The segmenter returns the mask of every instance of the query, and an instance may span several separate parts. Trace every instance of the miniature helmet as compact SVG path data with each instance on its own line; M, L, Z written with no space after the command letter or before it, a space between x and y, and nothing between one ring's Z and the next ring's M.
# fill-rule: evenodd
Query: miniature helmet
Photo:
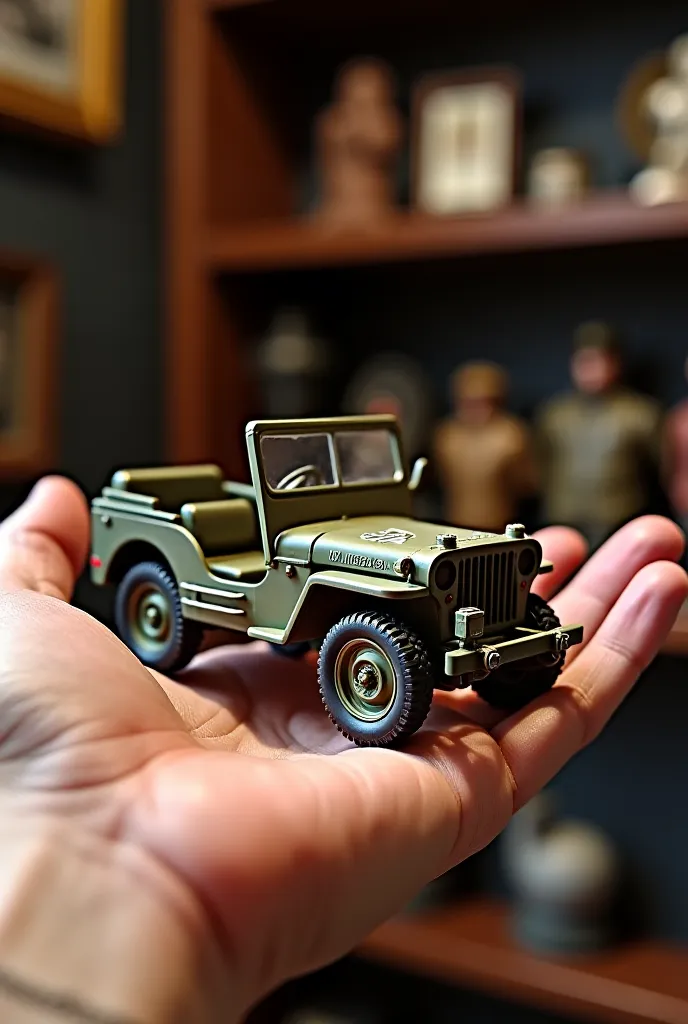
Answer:
M508 389L508 379L505 370L496 364L488 362L471 362L459 367L452 376L452 390L457 401L476 400L488 400L500 402L505 401Z
M600 321L589 321L582 324L575 330L573 338L573 353L579 352L584 349L597 349L619 357L621 353L620 337L615 329L608 324Z

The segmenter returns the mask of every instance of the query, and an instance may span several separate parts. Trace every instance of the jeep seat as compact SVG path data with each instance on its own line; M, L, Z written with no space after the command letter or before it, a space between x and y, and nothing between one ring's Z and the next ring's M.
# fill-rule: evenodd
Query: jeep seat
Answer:
M259 544L255 509L252 503L243 497L223 500L186 503L181 508L182 523L197 539L204 553L209 570L214 574L232 580L261 578L267 571L263 551L256 548Z
M203 465L158 467L149 469L120 470L112 477L111 486L116 489L134 493L157 497L160 509L177 513L184 502L214 502L224 497L222 471L218 465L207 464Z

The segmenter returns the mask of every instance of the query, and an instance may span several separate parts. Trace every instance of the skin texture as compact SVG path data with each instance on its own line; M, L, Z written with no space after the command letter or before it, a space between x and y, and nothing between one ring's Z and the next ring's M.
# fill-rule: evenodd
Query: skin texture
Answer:
M292 663L259 644L207 650L174 682L150 672L104 627L67 603L88 550L88 510L79 489L61 478L48 478L39 484L26 504L0 527L0 801L34 821L69 822L70 835L138 859L161 892L203 924L203 949L210 942L232 984L232 1012L217 1019L238 1019L247 1006L284 979L316 967L346 952L376 925L402 906L423 884L486 845L570 757L595 738L663 642L688 591L688 578L675 563L684 548L681 532L666 520L650 516L627 526L608 542L567 586L560 587L585 556L585 542L573 531L551 527L538 536L557 571L536 581L539 594L552 600L563 622L583 621L587 642L569 652L566 670L552 692L511 717L500 715L467 691L437 695L429 721L405 752L354 748L335 733L318 701L314 659Z

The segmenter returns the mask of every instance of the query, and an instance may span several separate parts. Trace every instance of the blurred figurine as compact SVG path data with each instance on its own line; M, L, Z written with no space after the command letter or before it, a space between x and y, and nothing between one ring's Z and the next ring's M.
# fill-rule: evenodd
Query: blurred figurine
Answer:
M403 132L401 118L394 104L394 81L390 68L382 61L368 59L351 62L343 67L337 79L334 103L321 114L316 127L321 183L321 198L317 215L340 226L371 227L378 218L388 216L395 208L395 164L400 150Z
M572 526L580 530L594 549L620 525L647 510L651 503L652 488L658 479L661 438L661 412L656 402L623 386L621 382L622 364L620 343L613 329L604 323L590 322L579 327L575 334L570 369L575 391L553 398L539 413L538 434L543 462L543 484L544 510L547 521Z
M257 361L262 384L265 415L276 418L300 418L314 415L322 411L322 395L323 385L330 363L328 344L310 334L306 316L300 309L284 308L277 311L267 336L258 348Z
M644 206L684 200L688 200L688 35L682 35L671 45L667 57L667 74L653 82L643 93L640 103L640 114L650 120L654 128L654 139L650 146L649 165L631 181L631 192Z
M514 891L514 929L520 942L539 951L557 953L583 953L606 947L615 937L614 904L618 895L621 875L619 858L611 841L598 829L582 822L556 819L551 801L547 794L540 794L531 800L513 819L502 839L504 867Z
M531 162L528 178L528 197L533 204L541 207L556 208L582 199L589 190L590 178L589 164L584 154L577 150L566 148L549 148L536 153Z
M674 511L684 531L688 531L688 399L685 399L672 409L667 417L664 436L664 478L666 482L668 494ZM685 377L688 381L688 358L684 366Z
M504 370L495 364L475 362L460 367L452 377L454 414L437 427L434 444L434 460L444 492L446 519L457 525L498 532L516 518L519 502L533 494L537 482L528 429L522 421L506 411L508 380Z

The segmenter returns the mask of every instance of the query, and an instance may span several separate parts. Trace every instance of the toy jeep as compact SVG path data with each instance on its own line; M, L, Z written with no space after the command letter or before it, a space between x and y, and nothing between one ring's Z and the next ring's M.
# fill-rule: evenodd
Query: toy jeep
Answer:
M582 626L562 627L551 609L530 590L536 576L553 568L542 560L542 547L517 524L501 535L426 523L411 517L412 494L420 480L425 460L418 460L409 478L403 461L398 426L393 416L250 422L246 430L252 484L225 481L218 466L206 465L118 471L92 504L93 533L92 576L95 583L116 585L115 618L121 637L146 665L171 673L184 667L198 650L204 628L229 628L293 652L313 643L319 647L319 684L325 706L340 731L360 745L397 745L419 728L430 710L433 688L471 687L488 702L503 709L517 709L551 687L561 670L567 647L582 641Z

